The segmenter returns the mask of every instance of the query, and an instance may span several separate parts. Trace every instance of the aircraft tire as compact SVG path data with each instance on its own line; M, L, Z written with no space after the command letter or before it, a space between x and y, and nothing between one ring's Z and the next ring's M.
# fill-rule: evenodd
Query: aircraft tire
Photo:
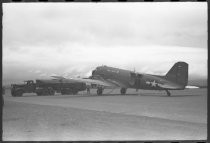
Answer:
M103 91L103 89L102 88L98 88L97 91L97 95L102 95Z
M121 94L124 95L126 94L126 88L121 88Z

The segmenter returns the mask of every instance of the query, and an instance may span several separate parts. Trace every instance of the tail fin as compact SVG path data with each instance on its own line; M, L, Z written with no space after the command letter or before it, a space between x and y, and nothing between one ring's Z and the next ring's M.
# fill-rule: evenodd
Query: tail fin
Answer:
M179 84L183 86L184 88L188 83L188 64L184 62L178 62L174 64L174 65L169 71L166 75L166 79L167 79L171 81Z

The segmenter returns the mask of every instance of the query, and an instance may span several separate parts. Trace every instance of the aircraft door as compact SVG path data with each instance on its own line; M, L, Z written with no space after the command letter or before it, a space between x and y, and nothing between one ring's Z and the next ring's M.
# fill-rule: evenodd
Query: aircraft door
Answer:
M130 74L129 84L133 87L138 88L140 88L141 80L142 75L141 74L137 74L132 72Z
M137 89L140 88L141 84L141 79L142 75L138 74L137 74L135 82L135 85Z

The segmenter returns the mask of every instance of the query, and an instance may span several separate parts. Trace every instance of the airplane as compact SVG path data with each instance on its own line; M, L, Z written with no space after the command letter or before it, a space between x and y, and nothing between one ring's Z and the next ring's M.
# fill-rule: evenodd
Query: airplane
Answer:
M100 66L96 68L96 69L92 71L92 75L88 78L74 78L68 79L74 82L82 82L91 85L91 87L93 87L97 88L97 93L98 95L102 95L105 88L121 88L120 92L123 96L126 92L127 88L133 88L137 90L138 92L138 89L149 90L162 90L166 91L167 95L171 97L171 92L170 94L169 90L184 90L186 87L188 83L188 64L185 62L180 61L180 62L175 63L172 68L168 71L166 75L163 76L159 75L146 74L138 73L134 71L131 71L117 68L106 66ZM65 79L62 77L58 76L54 76L54 78L58 78Z

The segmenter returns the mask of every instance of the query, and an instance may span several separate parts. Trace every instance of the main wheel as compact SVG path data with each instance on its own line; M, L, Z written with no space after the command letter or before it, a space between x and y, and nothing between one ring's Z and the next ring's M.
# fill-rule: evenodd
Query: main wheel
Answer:
M98 88L97 90L97 94L100 95L102 95L103 91L103 89L102 88Z
M124 95L125 95L126 91L126 88L121 88L121 94Z

